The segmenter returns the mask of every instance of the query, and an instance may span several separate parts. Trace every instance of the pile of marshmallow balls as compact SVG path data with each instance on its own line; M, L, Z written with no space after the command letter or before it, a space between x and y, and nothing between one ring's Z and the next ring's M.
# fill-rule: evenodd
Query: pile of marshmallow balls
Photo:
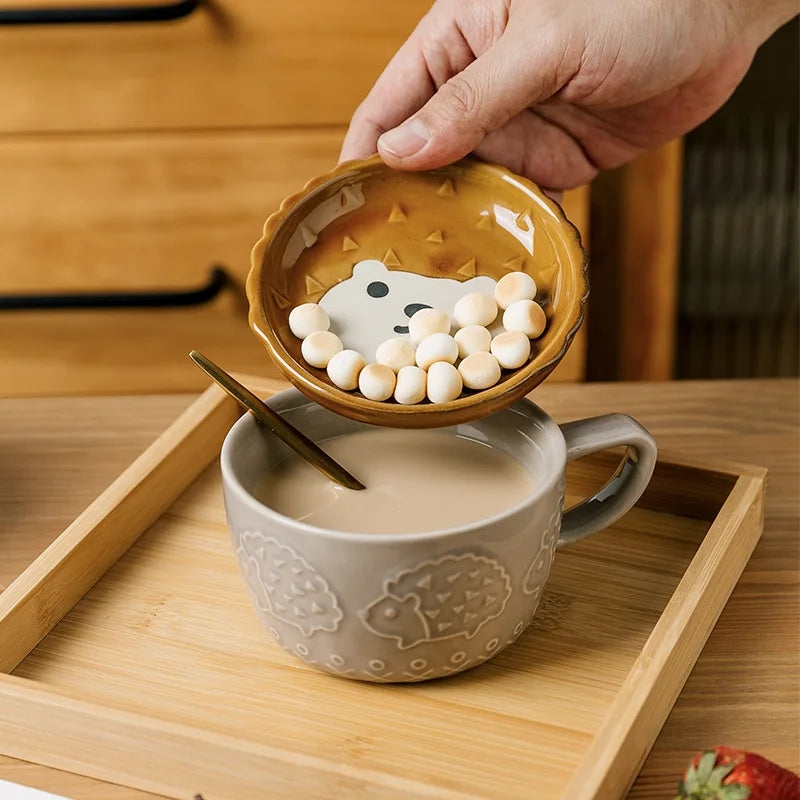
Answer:
M413 405L426 399L435 404L458 399L464 389L485 390L500 382L502 370L514 370L526 364L531 356L530 340L540 337L546 328L546 316L541 306L535 301L536 285L532 277L522 272L511 272L497 282L493 296L481 293L470 293L458 300L453 311L453 319L443 311L426 307L416 312L409 320L409 338L395 337L383 342L376 350L376 363L367 364L365 358L355 350L344 349L340 338L329 331L330 319L322 307L314 303L300 304L289 313L289 325L293 335L302 340L301 352L305 361L313 367L325 369L332 383L344 391L359 390L364 397L381 403L393 397L398 404ZM489 329L501 311L504 331L492 337Z

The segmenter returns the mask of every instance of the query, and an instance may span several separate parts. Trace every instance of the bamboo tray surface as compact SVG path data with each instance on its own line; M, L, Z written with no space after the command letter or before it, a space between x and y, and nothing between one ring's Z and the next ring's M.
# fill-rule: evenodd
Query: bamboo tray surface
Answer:
M223 436L239 413L234 403L213 386L0 596L0 752L178 798L202 794L204 800L295 797L434 798L609 798L622 796L634 778L761 533L764 471L755 467L659 462L651 487L635 509L609 530L559 552L535 621L515 644L479 668L445 680L402 686L361 684L321 674L283 651L263 630L254 615L228 540L217 457ZM574 463L568 474L568 503L601 486L616 460L606 454ZM260 381L261 395L282 387L278 382Z

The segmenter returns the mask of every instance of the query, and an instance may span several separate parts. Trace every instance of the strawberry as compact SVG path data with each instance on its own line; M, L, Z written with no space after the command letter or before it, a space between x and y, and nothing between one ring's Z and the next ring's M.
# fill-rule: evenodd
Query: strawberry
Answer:
M679 786L679 793L675 800L800 800L800 777L756 754L729 747L718 746L695 757Z

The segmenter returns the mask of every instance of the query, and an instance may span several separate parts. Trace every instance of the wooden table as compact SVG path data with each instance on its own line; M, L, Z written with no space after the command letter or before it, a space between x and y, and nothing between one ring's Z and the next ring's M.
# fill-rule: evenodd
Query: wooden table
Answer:
M800 479L800 394L797 381L725 382L551 385L538 389L534 399L560 421L612 411L627 411L651 430L663 448L698 457L721 458L765 465L770 470L764 535L628 797L639 800L673 797L678 777L693 752L721 742L753 749L793 769L800 770L800 555L798 483ZM54 399L0 400L0 589L4 588L192 399L190 395ZM0 777L82 800L144 800L154 796L0 756Z

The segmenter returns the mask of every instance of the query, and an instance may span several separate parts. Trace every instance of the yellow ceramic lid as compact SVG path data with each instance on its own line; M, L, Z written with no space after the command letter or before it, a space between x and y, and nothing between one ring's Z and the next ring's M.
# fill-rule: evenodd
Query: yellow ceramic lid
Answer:
M368 423L407 428L439 427L472 420L510 405L545 379L565 354L583 320L588 289L586 255L575 227L566 219L559 205L532 183L497 165L466 159L441 169L420 173L394 172L376 156L366 160L343 163L327 175L313 179L298 193L287 198L266 221L263 235L254 248L247 284L251 326L285 376L304 394L342 415ZM345 347L361 351L368 361L374 360L377 343L406 332L409 317L417 308L428 305L450 312L458 298L471 291L491 292L497 280L513 270L531 274L538 286L537 299L548 316L546 332L532 343L532 358L524 367L503 373L500 382L487 390L466 392L449 403L403 406L393 401L377 402L335 387L324 370L308 366L300 352L301 343L290 331L287 318L292 308L306 302L322 303L332 318L331 330L340 335Z

